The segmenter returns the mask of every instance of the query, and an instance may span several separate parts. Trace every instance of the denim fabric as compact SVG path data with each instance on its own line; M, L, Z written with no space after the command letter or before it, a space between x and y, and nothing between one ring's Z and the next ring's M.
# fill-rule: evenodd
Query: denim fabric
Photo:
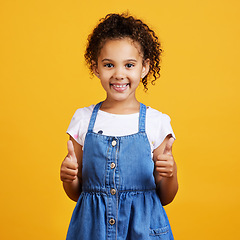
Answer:
M145 130L146 106L142 104L140 105L139 132L135 134L121 137L107 136L92 132L94 125L101 102L95 106L92 114L85 140L83 156L82 181L82 192L73 213L67 236L67 240L149 240L153 239L157 240L174 240L167 216L156 193L156 188L153 174L154 164L151 155L150 145Z

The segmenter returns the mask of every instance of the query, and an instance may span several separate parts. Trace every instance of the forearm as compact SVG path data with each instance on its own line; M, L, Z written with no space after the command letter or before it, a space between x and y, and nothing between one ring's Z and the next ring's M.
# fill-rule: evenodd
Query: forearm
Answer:
M82 190L82 186L80 181L78 177L72 182L63 182L63 187L68 197L72 200L76 202L77 202Z
M178 184L177 175L177 171L175 171L172 177L162 177L160 181L157 182L157 193L161 201L162 205L166 205L172 202L176 195L178 190Z

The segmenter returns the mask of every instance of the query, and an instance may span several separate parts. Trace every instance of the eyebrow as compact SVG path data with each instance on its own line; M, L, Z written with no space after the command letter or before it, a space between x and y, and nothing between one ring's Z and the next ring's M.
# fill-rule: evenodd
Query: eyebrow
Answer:
M113 61L110 59L103 59L102 62L107 61Z
M127 59L124 61L129 62L127 61L137 62L137 60L135 59ZM109 59L105 58L107 59L103 59L102 62L106 61L110 61L110 62L114 60Z

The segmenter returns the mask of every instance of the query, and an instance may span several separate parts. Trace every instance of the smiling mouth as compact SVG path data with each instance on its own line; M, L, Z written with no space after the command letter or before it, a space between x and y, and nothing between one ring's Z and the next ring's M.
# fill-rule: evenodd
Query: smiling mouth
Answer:
M126 90L130 84L128 83L124 84L110 84L110 85L114 90L118 92L122 92Z

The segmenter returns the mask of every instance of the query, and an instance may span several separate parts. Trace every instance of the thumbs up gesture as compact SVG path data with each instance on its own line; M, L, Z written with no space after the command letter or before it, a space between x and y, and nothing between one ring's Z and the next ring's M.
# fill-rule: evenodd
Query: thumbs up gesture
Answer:
M155 165L155 169L161 177L172 177L174 173L176 170L176 166L172 153L172 147L174 140L173 136L168 139L166 139L166 143L162 153L159 154L154 160Z
M72 182L77 178L78 172L78 164L77 159L75 153L73 144L71 140L70 139L67 143L68 153L62 163L60 173L61 180L64 182Z

